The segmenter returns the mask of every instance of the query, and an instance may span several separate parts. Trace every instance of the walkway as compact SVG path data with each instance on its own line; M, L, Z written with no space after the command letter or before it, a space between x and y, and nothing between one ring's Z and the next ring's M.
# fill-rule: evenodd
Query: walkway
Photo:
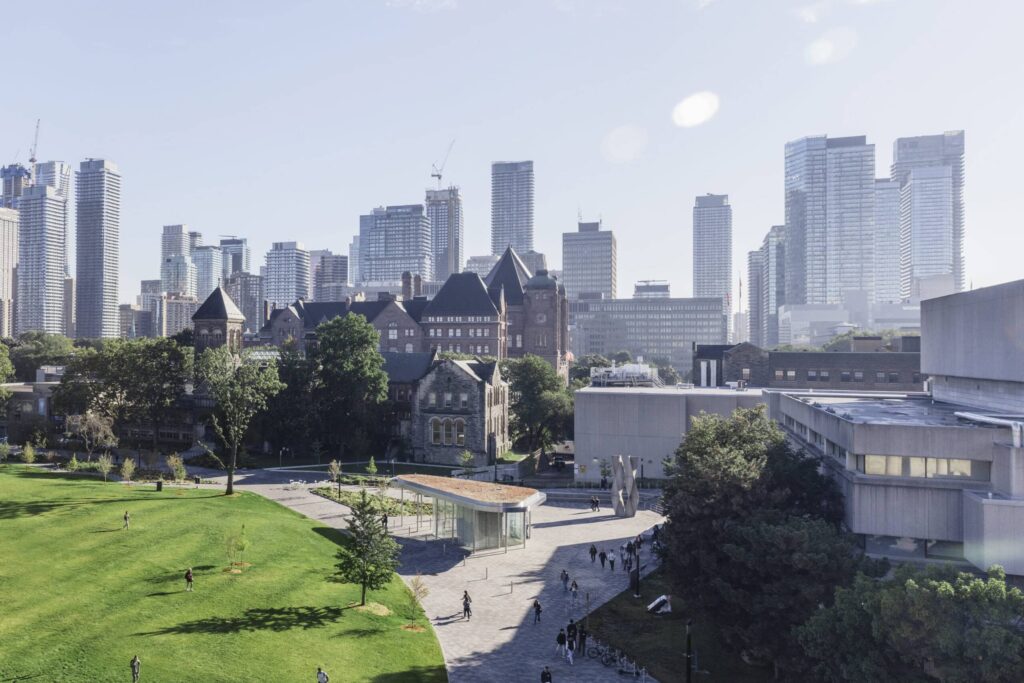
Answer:
M656 512L642 511L632 519L615 518L609 509L596 514L586 507L545 505L533 510L531 538L525 548L468 557L450 545L415 535L414 517L391 521L403 529L396 534L403 547L399 573L407 583L419 573L430 593L422 602L442 647L451 683L536 681L545 664L551 667L556 683L601 683L626 680L594 659L578 657L573 667L554 654L556 634L572 618L580 619L586 614L587 596L592 610L627 589L628 581L617 556L615 572L590 561L588 551L591 544L615 553L626 540L664 520ZM237 489L255 492L334 528L344 528L348 509L299 488L288 487L289 480L317 481L318 475L260 470L240 473L236 478ZM564 567L579 585L579 604L573 609L558 577ZM472 620L461 619L461 594L468 589L474 603ZM543 606L542 624L533 625L532 603L538 598ZM222 482L223 473L203 472L203 476ZM649 545L645 545L645 572L650 570Z

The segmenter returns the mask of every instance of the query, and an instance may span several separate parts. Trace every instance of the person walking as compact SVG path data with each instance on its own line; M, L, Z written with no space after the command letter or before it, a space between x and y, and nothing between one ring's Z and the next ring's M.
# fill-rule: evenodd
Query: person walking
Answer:
M571 667L574 663L574 655L576 648L576 642L574 638L567 638L566 649L566 659Z
M193 572L192 568L188 568L185 574L186 588L186 592L193 592Z
M535 599L533 606L534 614L534 624L541 622L541 617L542 607L539 601Z
M596 496L594 498L594 502L595 510L596 512L600 512L600 498Z
M626 545L626 550L627 554L631 555L634 553L635 547L635 546L632 540L630 540Z
M317 667L316 683L329 683L329 676L321 667Z
M388 516L386 512L385 511L382 515L382 524L384 532L387 533L389 527Z
M614 551L612 551L609 555L608 557L609 565L611 571L614 572L614 570L615 560L616 560Z
M130 516L128 511L126 510L123 517L123 525L122 529L128 529L130 525Z
M471 605L472 600L467 591L465 591L462 599L463 605L463 617L467 619L467 620L471 618L472 614Z
M607 553L602 549L598 555L602 569L604 569L608 558Z
M592 544L589 550L589 554L591 558L592 563L594 563L598 552L595 546Z
M576 607L578 598L578 586L575 580L573 580L570 589L571 603L572 607Z
M627 554L626 556L625 546L619 548L620 549L619 553L620 557L621 565L624 571L627 571L626 562Z
M566 633L568 641L575 641L577 637L578 633L578 627L575 621L570 618L569 622L566 628Z
M578 646L577 651L582 655L580 656L585 656L586 652L586 642L588 634L585 628L581 623L578 633Z
M556 654L560 656L564 656L566 644L566 634L564 629L561 629L556 637Z
M140 670L141 662L137 654L130 660L130 668L132 676L132 683L138 683L140 678Z
M561 572L560 576L563 586L563 592L568 592L569 574L564 568Z
M541 674L540 679L541 683L553 683L552 675L548 666L545 666Z
M652 543L657 543L659 539L659 534L660 532L659 525L655 524L652 530Z

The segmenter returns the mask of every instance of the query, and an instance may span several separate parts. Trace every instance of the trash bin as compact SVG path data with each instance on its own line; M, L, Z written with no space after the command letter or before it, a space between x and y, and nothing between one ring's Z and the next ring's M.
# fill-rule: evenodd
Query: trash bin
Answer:
M163 489L163 480L157 480L156 485L156 491L160 493Z
M199 476L195 476L194 478L194 482L197 487L201 484L201 477Z

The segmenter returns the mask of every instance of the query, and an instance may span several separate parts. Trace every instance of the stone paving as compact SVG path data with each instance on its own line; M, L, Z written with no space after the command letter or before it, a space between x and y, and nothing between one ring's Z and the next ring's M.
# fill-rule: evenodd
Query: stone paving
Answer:
M641 511L632 519L616 518L607 508L595 514L586 507L546 504L533 511L531 535L525 548L467 555L448 543L427 539L428 522L417 533L414 516L392 520L393 530L403 547L399 573L407 583L419 573L430 592L422 603L441 644L451 683L512 683L537 681L545 664L551 668L554 683L598 683L629 680L594 659L578 656L572 666L555 654L555 637L571 618L580 619L586 615L587 599L592 610L628 588L627 572L622 571L617 550L625 541L663 521L655 512ZM310 493L306 487L289 486L290 480L317 481L323 476L266 470L238 473L236 488L255 492L331 527L345 528L348 508ZM602 569L600 563L592 563L588 553L590 545L616 553L616 570ZM578 605L573 607L558 578L563 567L579 585ZM472 598L473 616L469 621L462 618L461 595L466 589ZM539 599L543 608L541 624L533 624L533 600ZM648 544L644 546L645 573L653 569ZM222 486L223 474L210 472L210 478Z

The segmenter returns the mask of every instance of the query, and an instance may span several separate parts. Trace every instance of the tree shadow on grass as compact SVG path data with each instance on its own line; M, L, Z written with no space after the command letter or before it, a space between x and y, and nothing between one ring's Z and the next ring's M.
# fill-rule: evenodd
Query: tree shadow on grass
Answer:
M223 497L220 493L208 496L173 497L135 498L94 498L72 499L57 501L40 501L36 500L23 502L13 501L0 501L0 520L13 519L44 514L54 512L64 508L73 508L99 504L128 503L133 504L172 501L187 501L208 498Z
M156 584L183 581L185 571L188 567L182 567L181 569L152 576L145 579L146 583ZM206 572L215 568L215 565L196 565L192 567L193 573L196 574Z
M137 633L144 636L182 634L226 634L256 631L268 631L281 632L299 628L306 630L325 627L339 620L347 608L302 606L302 607L268 608L256 608L247 610L241 617L212 617L179 624L154 631Z
M330 541L340 546L348 544L349 534L344 530L325 526L321 527L315 527L313 531Z
M442 666L422 666L410 668L400 672L386 673L380 674L370 679L372 683L446 683L448 680L446 669Z

